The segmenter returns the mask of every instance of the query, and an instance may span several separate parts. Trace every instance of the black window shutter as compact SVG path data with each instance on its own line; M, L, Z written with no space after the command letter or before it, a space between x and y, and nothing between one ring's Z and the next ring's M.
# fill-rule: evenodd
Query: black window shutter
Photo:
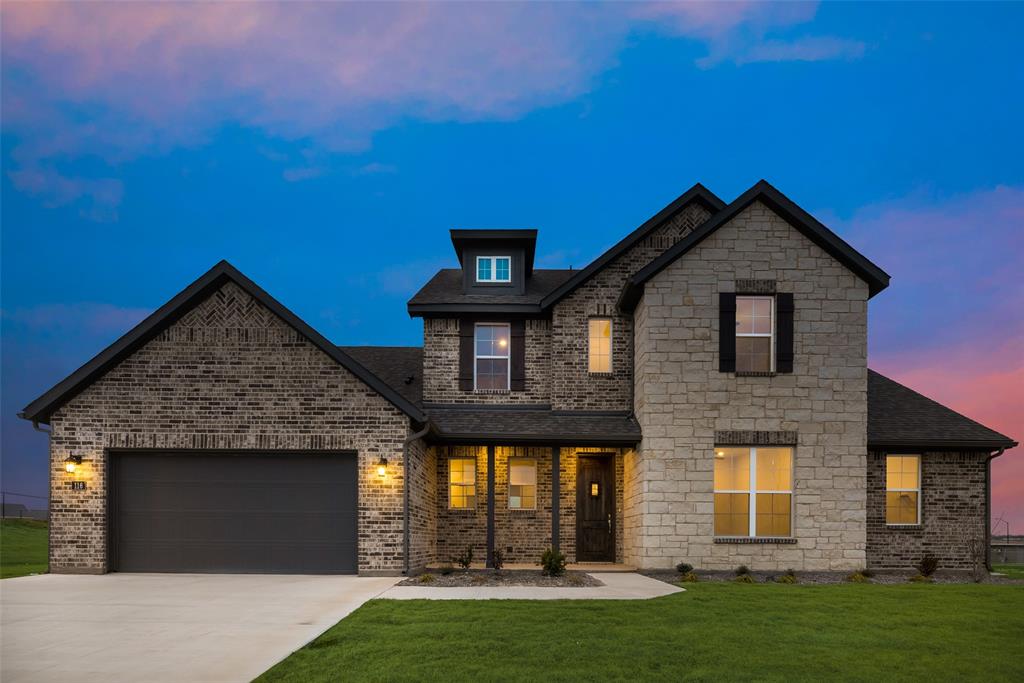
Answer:
M510 354L510 390L515 391L525 391L526 387L525 370L525 320L519 320L510 322L510 341L511 345Z
M781 373L792 373L794 357L794 304L793 293L781 293L776 295L776 324L777 328L776 351L776 372Z
M462 318L459 322L459 370L458 375L460 391L474 391L474 370L473 366L474 358L473 348L474 344L474 321Z
M736 364L736 293L719 293L719 372L735 372Z

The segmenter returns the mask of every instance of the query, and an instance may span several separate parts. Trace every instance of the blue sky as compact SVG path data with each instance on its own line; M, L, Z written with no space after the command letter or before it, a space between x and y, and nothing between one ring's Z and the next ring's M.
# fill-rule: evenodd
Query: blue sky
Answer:
M224 257L328 337L339 344L420 344L422 327L405 313L405 301L438 268L455 266L448 228L539 228L538 263L544 267L581 267L697 181L728 201L764 177L892 274L892 287L871 302L871 365L1014 437L1023 438L1024 294L1018 272L1024 264L1024 69L1019 40L1024 4L551 5L295 5L285 10L273 5L4 5L2 58L2 477L5 490L46 493L45 438L14 414ZM1024 528L1024 468L1012 452L997 465L996 514L1003 508Z

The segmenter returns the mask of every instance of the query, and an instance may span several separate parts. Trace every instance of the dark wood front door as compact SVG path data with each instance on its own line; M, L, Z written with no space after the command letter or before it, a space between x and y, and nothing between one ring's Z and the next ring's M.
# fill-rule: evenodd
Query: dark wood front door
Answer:
M610 456L581 456L578 461L577 476L577 562L615 562L615 491L614 458Z

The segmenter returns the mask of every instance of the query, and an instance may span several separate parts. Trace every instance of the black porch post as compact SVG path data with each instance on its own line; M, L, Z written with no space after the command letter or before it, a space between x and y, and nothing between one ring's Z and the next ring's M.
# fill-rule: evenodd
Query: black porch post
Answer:
M551 546L555 551L559 551L560 531L560 446L553 446L551 449L552 471L552 502L551 506L552 514L552 532Z
M489 568L493 567L493 556L495 537L495 447L494 444L487 446L487 553L485 566Z

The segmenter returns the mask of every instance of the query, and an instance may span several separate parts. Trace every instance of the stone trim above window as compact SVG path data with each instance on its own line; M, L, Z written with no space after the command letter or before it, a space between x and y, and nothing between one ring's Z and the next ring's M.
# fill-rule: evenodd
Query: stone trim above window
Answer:
M741 430L723 431L715 430L715 445L726 446L797 446L797 433L793 431L759 431Z
M776 293L776 280L771 280L744 279L740 280L736 280L736 293L742 295L772 295Z

